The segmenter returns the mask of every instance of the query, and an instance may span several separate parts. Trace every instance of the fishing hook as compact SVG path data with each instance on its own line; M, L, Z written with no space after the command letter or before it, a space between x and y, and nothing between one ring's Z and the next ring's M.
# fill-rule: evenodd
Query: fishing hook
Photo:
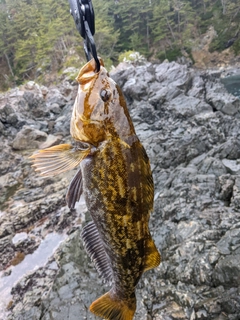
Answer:
M87 61L88 61L93 57L95 61L96 65L96 72L99 72L100 68L100 63L97 54L95 42L93 36L95 32L95 19L94 12L91 0L69 0L70 8L70 12L73 17L77 29L80 34L84 39L84 49Z

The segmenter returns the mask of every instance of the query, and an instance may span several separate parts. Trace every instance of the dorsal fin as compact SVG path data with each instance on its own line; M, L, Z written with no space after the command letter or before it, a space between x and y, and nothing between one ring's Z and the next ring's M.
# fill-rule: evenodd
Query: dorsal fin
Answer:
M101 239L99 233L95 224L92 220L84 227L81 235L84 243L84 245L89 256L93 262L99 274L105 281L110 282L112 281L112 268L110 262L110 260L106 252Z
M79 169L71 181L66 194L66 200L68 207L72 209L75 207L75 203L79 200L83 191L82 174L81 169Z
M151 269L156 267L160 264L161 258L160 254L157 249L153 240L150 234L149 233L149 238L146 240L145 245L145 259L144 268L144 272Z

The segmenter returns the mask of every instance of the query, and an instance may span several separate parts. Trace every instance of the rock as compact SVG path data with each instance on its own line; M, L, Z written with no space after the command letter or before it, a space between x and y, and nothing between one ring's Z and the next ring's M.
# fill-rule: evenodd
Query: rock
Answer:
M240 176L237 176L235 180L235 182L233 186L233 190L232 194L231 203L233 207L236 211L237 212L239 211L240 207Z
M239 264L240 254L231 254L226 257L221 257L218 262L215 268L215 270L213 274L213 279L215 284L217 285L222 284L226 287L231 287L234 282L235 286L239 286L240 282L239 277L240 268Z
M28 236L26 232L23 232L19 233L15 234L15 235L12 240L12 243L17 246L18 245L27 240L28 238Z
M239 164L236 160L232 160L224 159L222 161L223 164L231 174L239 175L240 173L240 162Z
M195 70L175 62L158 64L147 63L143 65L120 64L111 74L123 89L137 133L149 156L155 185L155 198L154 211L150 219L150 230L162 257L160 266L143 274L136 291L138 304L135 319L173 320L220 319L238 320L240 312L240 286L239 279L240 239L240 176L239 172L240 142L239 100L227 93L219 79L220 71L208 72ZM65 195L71 179L76 171L51 178L41 177L34 172L28 158L35 149L47 147L70 140L69 130L71 114L77 87L64 80L57 87L45 88L32 83L10 91L0 97L0 131L2 135L0 143L0 264L3 271L0 275L0 293L3 298L0 302L0 317L7 320L34 319L97 319L88 310L90 303L109 289L99 278L82 245L80 234L83 224L91 219L81 198L74 209L68 209L65 202ZM24 268L30 263L38 263L40 256L44 263L30 270ZM23 270L13 286L10 281L17 270ZM8 304L8 315L1 313Z
M211 104L214 108L216 110L218 110L228 115L236 115L240 110L240 102L239 98L233 96L228 94L225 88L223 88L219 81L217 83L211 82L212 83L207 83L206 90L206 99L210 105Z
M238 228L227 231L225 235L218 241L216 245L219 251L222 255L229 255L233 250L234 252L236 248L236 244L240 246L240 229L236 229Z
M8 117L15 112L14 111L14 110L12 106L8 104L4 104L0 106L0 119L3 123L6 122L7 122Z
M60 144L60 142L62 138L62 136L58 135L59 136L49 135L48 134L46 141L39 145L39 148L42 149L48 148L55 145Z
M59 134L65 136L69 135L70 133L70 123L72 106L72 102L68 102L62 110L62 112L60 116L58 117L54 123L53 133L55 134Z
M47 135L46 133L28 126L24 126L17 134L12 144L13 149L17 150L21 150L32 149L38 148L41 142L46 140L47 139Z
M66 103L66 99L61 93L59 89L55 88L49 90L46 96L46 101L48 106L52 105L53 104L57 104L61 107L63 107Z
M35 89L39 90L40 88L38 84L33 81L29 81L24 85L25 89L30 90L35 90L33 89L37 90Z
M34 117L39 118L48 116L48 114L49 114L47 110L45 101L40 90L40 88L38 92L37 90L37 93L33 91L25 91L23 95L24 100L27 102L27 105L30 111Z
M4 126L2 122L0 120L0 133L3 134L4 132L5 127Z
M180 115L189 117L199 113L204 113L213 111L210 105L206 103L201 101L200 99L192 97L188 97L184 95L178 95L177 97L172 100L169 101L171 101L169 107L174 109L174 111Z
M53 112L55 114L60 114L61 112L60 106L56 103L52 103L54 104L49 105L49 111Z
M95 271L92 267L92 265L89 266L89 261L83 248L79 230L76 230L62 246L55 255L55 257L59 267L59 271L57 277L56 277L50 293L43 302L42 320L49 320L53 318L61 320L65 320L67 317L73 320L78 320L80 313L82 318L92 319L96 319L95 315L90 315L86 307L90 305L92 301L107 291L102 284ZM69 279L69 272L72 275ZM81 286L79 285L79 281L81 281ZM91 278L87 275L91 274Z
M41 91L41 92L44 98L45 98L49 90L48 89L46 86L42 86L40 87Z
M219 176L218 181L219 179L219 198L224 201L228 201L228 203L230 203L233 193L233 189L235 182L235 177L233 177L229 174L225 175Z

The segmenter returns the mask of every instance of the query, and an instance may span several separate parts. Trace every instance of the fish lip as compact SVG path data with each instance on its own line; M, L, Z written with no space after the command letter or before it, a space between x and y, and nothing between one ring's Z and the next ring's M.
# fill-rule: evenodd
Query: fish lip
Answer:
M100 65L100 69L97 73L96 70L96 64L94 59L92 59L80 69L79 73L76 79L77 80L79 84L85 84L93 79L96 75L98 76L101 70L101 66L102 68L104 65L103 61L99 56Z

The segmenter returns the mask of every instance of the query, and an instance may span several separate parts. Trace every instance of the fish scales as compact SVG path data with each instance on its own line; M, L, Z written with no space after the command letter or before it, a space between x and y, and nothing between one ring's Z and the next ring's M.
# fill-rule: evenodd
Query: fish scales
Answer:
M143 272L158 266L160 262L160 255L153 241L149 230L148 223L153 206L154 186L148 157L135 132L122 92L116 84L109 76L101 61L101 67L99 72L95 73L95 65L93 59L81 69L77 79L80 85L73 109L70 130L72 136L75 141L75 145L62 145L62 153L60 157L61 145L43 150L32 156L36 170L46 176L63 171L63 158L66 162L64 170L78 166L78 170L67 191L66 199L69 207L73 208L83 192L87 206L93 221L84 227L82 236L87 252L93 261L99 274L107 281L111 283L112 287L110 291L92 303L89 310L104 319L115 320L132 320L135 312L136 306L135 288Z

